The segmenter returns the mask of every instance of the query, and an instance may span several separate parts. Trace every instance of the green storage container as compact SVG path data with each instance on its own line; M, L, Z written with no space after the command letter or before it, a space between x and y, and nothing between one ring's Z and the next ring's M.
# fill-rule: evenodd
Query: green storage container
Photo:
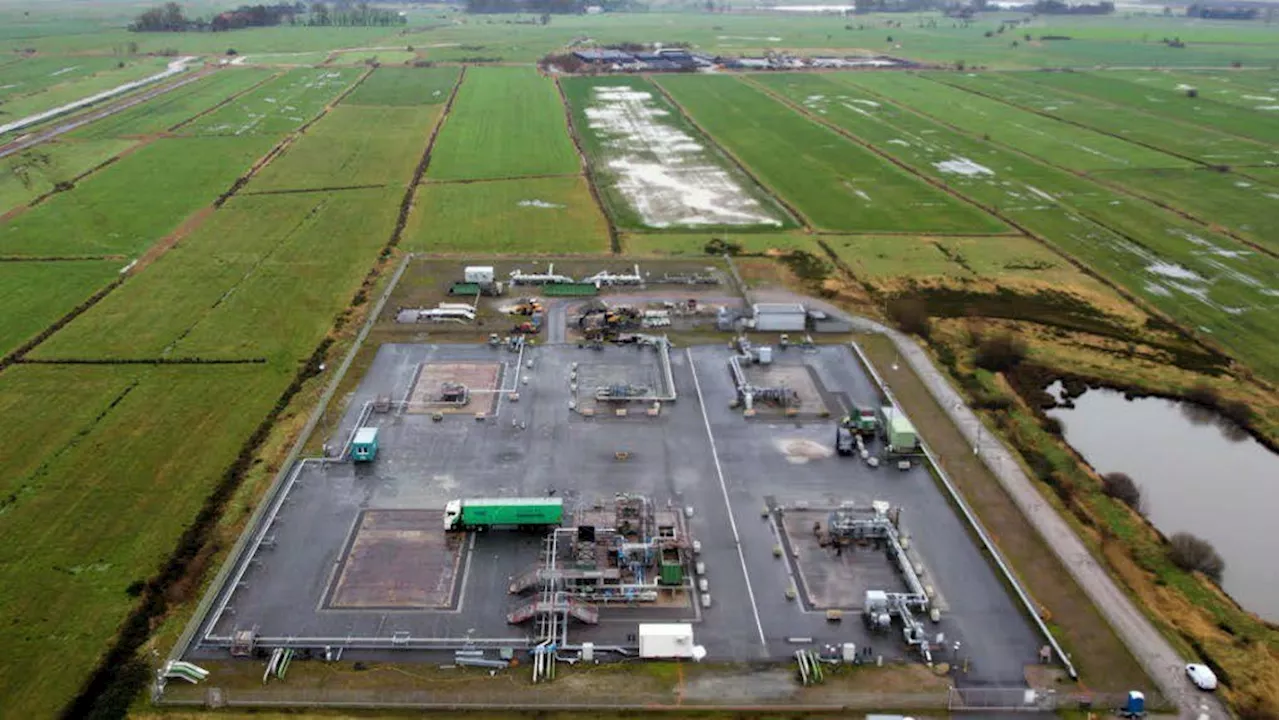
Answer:
M683 568L679 563L663 562L660 567L660 583L664 585L681 585L683 578Z
M558 296L569 296L573 297L586 296L593 296L598 293L598 289L594 284L588 283L559 283L557 284L550 284L543 286L542 291L544 295L549 297Z

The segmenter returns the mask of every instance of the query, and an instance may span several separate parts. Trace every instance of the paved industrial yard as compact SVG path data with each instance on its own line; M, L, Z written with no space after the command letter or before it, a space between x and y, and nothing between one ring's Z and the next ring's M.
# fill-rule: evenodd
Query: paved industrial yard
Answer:
M506 615L520 600L507 594L508 581L538 563L541 536L506 531L472 534L450 544L431 522L449 499L487 496L559 496L569 508L610 500L618 493L640 493L681 510L692 507L689 530L700 543L712 602L705 610L686 593L660 606L602 607L598 626L571 625L569 643L633 646L637 622L693 621L696 641L718 660L787 659L796 648L851 641L889 659L909 655L896 628L886 635L871 635L858 617L862 588L897 580L884 554L863 549L839 558L800 529L841 503L883 500L902 508L902 525L942 611L942 622L925 627L947 638L935 659L952 663L957 640L970 669L960 683L1018 685L1041 643L925 469L870 468L860 460L833 454L835 418L852 403L876 405L876 390L846 346L776 352L773 371L812 379L804 413L794 418L763 412L750 420L731 407L736 395L723 345L671 350L672 372L678 398L654 418L636 407L624 419L605 412L585 418L571 408L570 373L575 362L584 380L604 368L653 367L657 351L638 347L579 348L569 345L530 347L523 355L483 345L384 345L350 401L340 428L328 441L331 454L338 454L357 424L379 426L381 450L374 464L309 460L299 467L276 513L268 513L259 546L221 614L198 637L228 637L236 630L255 629L262 638L328 638L326 644L355 646L351 638L378 638L412 648L460 646L465 640L498 639L518 648L531 643L534 625L507 625ZM367 406L379 397L409 398L416 378L445 367L480 368L500 364L496 385L519 394L474 398L466 413L379 412ZM208 641L193 648L192 657L225 657L226 649ZM826 607L845 608L843 623L828 622ZM830 407L830 419L808 410L815 400ZM418 651L381 649L377 656L398 652L427 657ZM763 518L765 507L782 508L782 513ZM788 550L780 559L773 549L783 543ZM783 525L790 528L785 544L778 535ZM801 597L787 599L794 581Z

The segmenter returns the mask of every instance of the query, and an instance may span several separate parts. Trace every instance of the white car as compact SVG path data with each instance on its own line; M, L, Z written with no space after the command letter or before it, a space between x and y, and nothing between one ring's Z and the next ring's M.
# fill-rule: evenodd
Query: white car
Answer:
M1188 676L1195 685L1202 690L1209 691L1216 689L1218 683L1216 676L1210 668L1202 664L1188 664L1185 669Z

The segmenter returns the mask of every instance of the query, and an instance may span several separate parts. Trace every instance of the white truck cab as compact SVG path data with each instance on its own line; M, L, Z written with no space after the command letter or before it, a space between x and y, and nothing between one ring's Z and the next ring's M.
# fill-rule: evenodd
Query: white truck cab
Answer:
M454 530L461 517L461 500L450 500L446 504L443 520L444 531L449 531Z

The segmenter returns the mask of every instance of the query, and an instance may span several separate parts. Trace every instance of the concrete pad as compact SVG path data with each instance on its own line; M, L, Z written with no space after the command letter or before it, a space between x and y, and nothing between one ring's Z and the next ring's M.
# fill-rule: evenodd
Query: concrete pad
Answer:
M839 549L833 546L822 547L813 531L814 522L820 523L825 528L828 512L815 510L789 510L782 513L781 524L785 546L794 563L802 598L811 608L821 610L834 609L862 611L866 590L881 590L889 592L908 592L908 587L884 549L877 543L853 545Z
M438 511L392 510L368 510L361 514L329 596L328 608L394 609L446 607L452 604L457 574L463 555L462 537L443 532L443 513Z
M472 413L488 415L493 412L498 397L495 391L499 389L502 375L502 367L499 363L461 362L434 362L422 364L407 399L409 403L408 412L419 413ZM463 406L439 402L440 387L447 382L459 383L467 387L470 392L468 403Z

